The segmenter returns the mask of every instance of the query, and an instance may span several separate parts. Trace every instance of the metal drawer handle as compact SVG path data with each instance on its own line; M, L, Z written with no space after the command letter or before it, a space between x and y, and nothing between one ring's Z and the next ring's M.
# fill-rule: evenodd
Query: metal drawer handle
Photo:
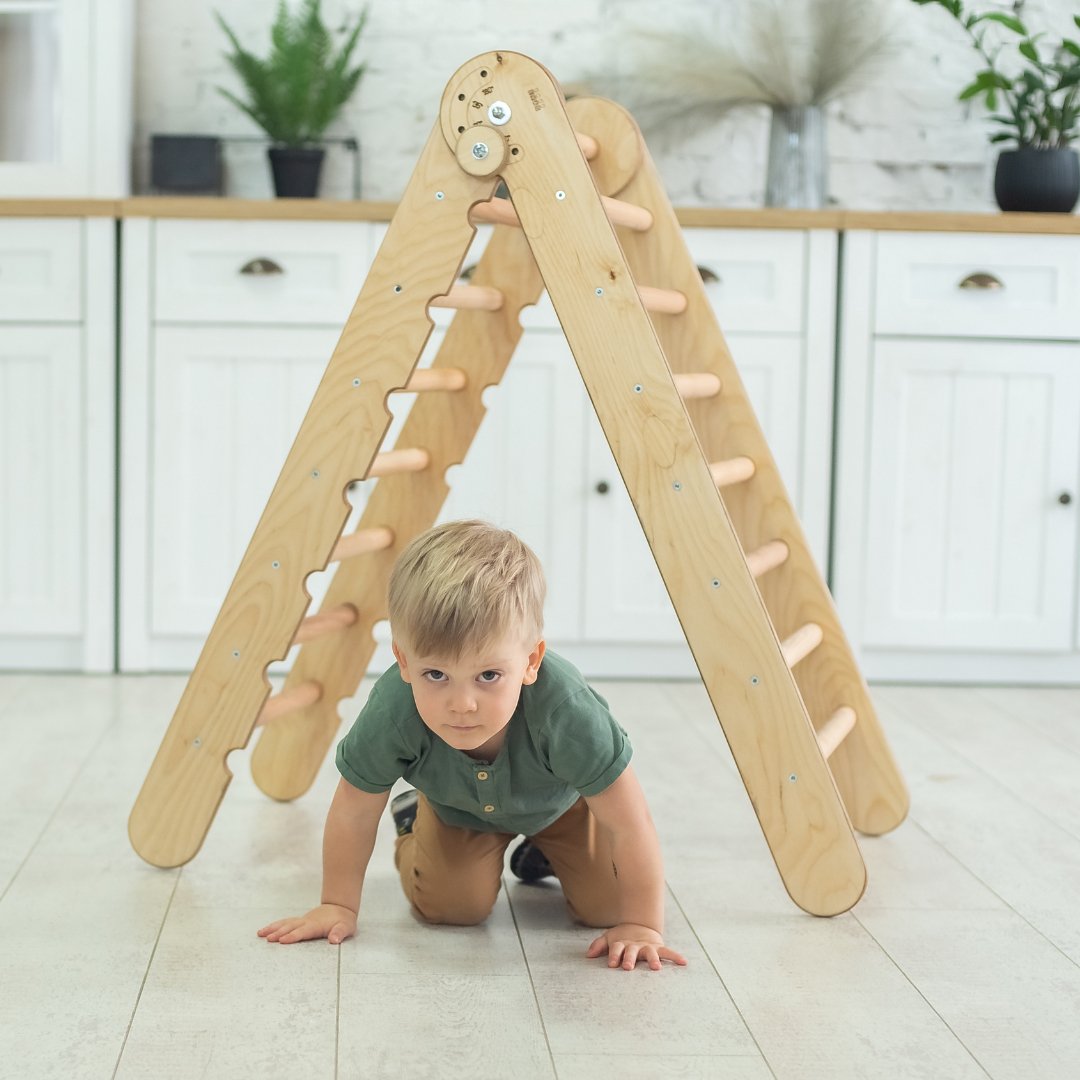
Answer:
M697 269L700 275L702 281L705 285L716 284L722 284L722 278L716 272L705 266L698 265Z
M1072 501L1071 492L1065 491L1058 496L1058 502L1062 505L1069 505Z
M981 271L970 274L959 283L958 288L963 289L996 290L1005 288L1003 282L991 273Z
M284 270L277 262L269 258L258 257L246 263L240 270L240 274L256 276L270 276L283 274Z

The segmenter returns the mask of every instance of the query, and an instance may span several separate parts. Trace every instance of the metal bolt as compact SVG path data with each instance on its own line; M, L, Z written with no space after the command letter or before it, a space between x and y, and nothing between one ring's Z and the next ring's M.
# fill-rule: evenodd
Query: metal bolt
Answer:
M272 568L276 569L280 568L280 563L277 559L272 562Z
M481 160L487 157L489 153L489 149L487 144L482 142L476 142L472 148L472 154L475 159Z
M396 284L393 288L393 290L396 294L400 294L403 290L403 288L400 284Z
M361 378L354 378L351 384L355 387L359 387L361 384Z
M758 676L752 675L750 680L751 684L755 686L759 684L760 680Z
M682 490L682 484L678 481L674 481L672 485L673 489L678 492Z
M232 654L234 658L239 658L241 654L239 650L233 650Z
M793 773L789 775L788 780L791 782L796 782L797 780L797 774Z
M635 393L643 393L643 386L640 384L635 384L633 388Z
M498 126L502 126L510 120L512 114L509 105L502 101L496 101L489 106L488 113L488 117L492 124Z
M715 578L711 582L712 588L719 588L721 583L719 579Z
M565 192L561 190L557 190L555 193L556 200L564 200L566 197Z
M196 737L193 741L193 746L197 748L202 746L202 741L200 737Z
M317 469L312 471L312 478L319 478L320 474L319 469L318 471Z
M604 292L603 287L598 287L594 290L597 297L603 296Z
M445 196L443 191L436 191L435 196L436 200L444 200Z

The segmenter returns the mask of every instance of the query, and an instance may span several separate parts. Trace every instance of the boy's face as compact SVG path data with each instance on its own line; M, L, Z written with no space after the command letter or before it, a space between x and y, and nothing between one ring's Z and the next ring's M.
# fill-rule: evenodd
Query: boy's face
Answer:
M529 644L517 633L502 636L480 650L465 650L456 661L447 657L415 655L405 644L393 643L393 650L399 664L402 679L411 685L417 710L426 726L450 746L466 752L479 750L489 744L496 753L503 742L502 732L512 717L519 701L521 687L535 682L545 649L544 640Z

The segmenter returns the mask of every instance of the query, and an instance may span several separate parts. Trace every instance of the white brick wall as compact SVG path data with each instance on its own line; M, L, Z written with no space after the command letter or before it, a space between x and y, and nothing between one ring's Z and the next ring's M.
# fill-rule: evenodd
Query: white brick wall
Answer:
M622 36L632 27L649 26L661 11L667 26L711 24L724 34L736 0L455 0L372 0L370 20L356 55L371 62L369 71L330 134L354 134L361 142L361 196L378 200L398 199L435 118L442 90L451 74L470 57L491 48L513 49L536 58L566 84L618 61ZM993 158L981 110L956 103L956 94L975 71L975 55L945 12L896 0L900 29L898 53L875 73L873 84L832 104L828 113L831 200L844 207L903 209L991 209ZM215 6L252 50L265 51L274 6L264 0L218 0L209 4L177 4L171 0L137 0L136 190L147 189L150 133L259 134L253 124L216 92L216 85L238 86L222 55L227 41L210 13ZM758 206L763 198L768 122L767 108L744 108L696 131L650 133L649 145L676 205ZM226 148L227 194L258 197L270 195L269 173L262 147L239 144ZM1045 0L1024 7L1028 22L1060 32L1070 26L1074 0ZM350 162L340 147L329 155L321 193L327 198L350 196ZM324 0L324 13L330 26L358 5Z

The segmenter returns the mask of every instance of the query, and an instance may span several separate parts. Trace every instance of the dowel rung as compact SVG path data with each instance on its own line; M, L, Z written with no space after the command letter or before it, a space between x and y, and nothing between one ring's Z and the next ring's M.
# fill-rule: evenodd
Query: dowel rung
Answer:
M599 152L599 145L593 137L579 132L575 132L575 136L579 146L582 151L585 158L590 161L596 158Z
M307 642L332 633L341 631L352 625L357 621L359 613L353 605L345 603L303 619L294 638L294 644Z
M321 698L323 689L320 683L308 680L269 698L256 719L256 726L264 725L315 703Z
M407 384L400 392L453 391L464 389L467 384L467 375L464 370L456 368L426 368L414 371Z
M783 564L789 556L790 552L787 544L779 540L773 540L746 554L746 562L754 578L758 579L768 572Z
M441 308L497 311L501 309L504 299L503 294L499 289L489 286L453 285L447 294L433 298L428 306Z
M387 527L380 526L360 530L341 537L332 552L329 562L336 562L348 558L389 548L394 542L394 531Z
M819 645L823 639L823 632L821 626L815 623L807 623L798 629L781 643L781 650L788 667L792 668L803 659Z
M639 285L638 293L646 310L659 313L676 314L682 314L687 309L687 297L681 292L675 290Z
M697 373L673 373L673 379L677 389L684 400L715 397L722 391L722 383L718 375L706 372Z
M818 744L824 757L828 759L844 739L854 728L857 718L854 709L848 706L841 706L830 716L816 733Z
M753 461L745 456L712 463L709 466L715 485L719 488L750 479L754 475L755 469Z
M365 478L369 479L404 472L418 472L426 468L430 462L429 452L421 448L406 448L382 452L377 454Z
M637 231L646 231L652 226L653 220L651 212L643 207L601 195L601 203L612 224L625 226ZM471 208L469 217L472 223L493 223L520 227L520 220L510 200L498 198L476 204Z

